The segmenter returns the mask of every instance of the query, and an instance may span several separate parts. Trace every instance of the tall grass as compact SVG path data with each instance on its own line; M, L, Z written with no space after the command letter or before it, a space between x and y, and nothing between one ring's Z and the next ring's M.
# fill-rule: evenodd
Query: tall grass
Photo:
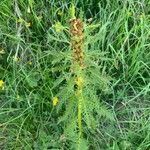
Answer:
M0 149L23 149L27 150L34 149L40 150L47 149L83 149L126 150L130 149L147 150L150 148L150 100L150 30L150 4L148 0L124 0L126 1L112 0L102 1L100 0L74 1L76 17L82 20L84 27L84 38L83 42L84 46L84 69L75 68L79 65L72 66L73 57L72 53L70 29L71 9L71 1L64 0L62 1L52 0L48 1L38 0L40 1L30 0L26 1L20 0L0 0L0 88ZM80 122L82 125L81 147L79 147L78 139ZM79 106L78 99L82 100L82 112L78 111ZM79 85L83 85L81 94Z

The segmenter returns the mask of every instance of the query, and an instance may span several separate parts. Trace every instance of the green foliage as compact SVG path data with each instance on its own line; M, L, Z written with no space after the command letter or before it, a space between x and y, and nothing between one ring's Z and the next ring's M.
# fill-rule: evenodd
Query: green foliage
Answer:
M137 1L131 0L119 1L121 0L111 0L104 1L100 0L74 1L64 0L60 1L56 0L47 1L39 0L30 0L26 1L20 0L0 0L0 80L4 80L4 90L0 90L0 149L26 149L24 150L35 149L39 150L48 149L69 149L118 150L148 150L150 146L150 127L149 123L150 105L150 59L150 37L150 14L149 10L150 4L148 0ZM72 70L72 52L70 46L69 21L70 17L70 7L75 1L76 17L83 17L85 38L84 42L85 58L85 68L82 73L84 80L82 108L82 138L78 139L77 109L78 105L75 93L77 89L75 82L76 77ZM53 107L53 97L58 97L59 101L57 105ZM74 9L72 9L72 16L74 13Z

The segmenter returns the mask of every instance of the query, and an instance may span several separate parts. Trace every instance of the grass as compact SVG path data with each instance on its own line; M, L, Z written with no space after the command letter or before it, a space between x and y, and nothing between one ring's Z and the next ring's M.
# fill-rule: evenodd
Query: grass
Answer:
M123 1L115 0L111 0L104 1L98 0L74 1L76 12L76 17L81 19L84 23L84 48L85 62L88 67L80 72L78 68L73 74L72 71L72 49L70 46L70 26L69 21L71 18L71 2L67 0L58 1L56 0L45 1L41 0L38 1L32 0L25 1L21 0L1 0L0 3L0 101L0 149L25 150L35 149L39 150L48 149L77 149L114 150L150 150L150 144L150 58L150 4L149 0L127 0ZM80 97L80 101L83 97L81 109L82 134L80 146L77 146L78 142L77 105L77 101L78 97L76 93L79 87L75 83L76 78L75 74L84 76L84 86Z

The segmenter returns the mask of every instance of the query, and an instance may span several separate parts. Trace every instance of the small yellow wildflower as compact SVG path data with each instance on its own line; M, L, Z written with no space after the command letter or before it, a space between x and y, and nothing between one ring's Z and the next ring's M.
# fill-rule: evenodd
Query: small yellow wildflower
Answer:
M31 22L26 22L25 26L26 24L26 27L31 27Z
M4 89L4 81L2 80L0 80L0 89Z
M59 10L57 14L60 16L62 16L63 15L63 11L61 11Z
M132 16L133 15L132 12L128 11L127 13L128 17Z
M32 61L28 61L28 64L31 65L32 65Z
M64 28L60 22L56 22L55 25L52 26L55 28L56 32L60 32L63 31Z
M19 18L17 21L18 23L22 23L27 27L31 27L32 23L31 25L31 22L26 22L23 18Z
M17 20L17 22L22 23L24 22L24 19L20 18Z
M58 97L54 97L52 100L53 102L53 106L56 106L57 105L59 101Z
M20 58L15 56L13 56L13 60L16 62L19 62L20 60Z
M5 54L5 53L4 49L0 48L0 54Z
M78 87L82 87L84 82L84 79L82 77L78 77L75 82L76 82L76 83Z

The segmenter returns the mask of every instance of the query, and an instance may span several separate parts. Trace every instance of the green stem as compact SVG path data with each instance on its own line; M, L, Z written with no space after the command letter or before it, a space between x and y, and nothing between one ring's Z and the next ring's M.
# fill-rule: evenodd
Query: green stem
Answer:
M79 133L79 137L81 137L82 131L82 90L78 89L78 123Z
M82 113L83 99L83 94L82 96L83 92L82 89L83 91L83 87L81 86L82 87L78 87L77 92L78 106L78 130L79 128L78 137L78 150L80 150L81 141L82 133Z

